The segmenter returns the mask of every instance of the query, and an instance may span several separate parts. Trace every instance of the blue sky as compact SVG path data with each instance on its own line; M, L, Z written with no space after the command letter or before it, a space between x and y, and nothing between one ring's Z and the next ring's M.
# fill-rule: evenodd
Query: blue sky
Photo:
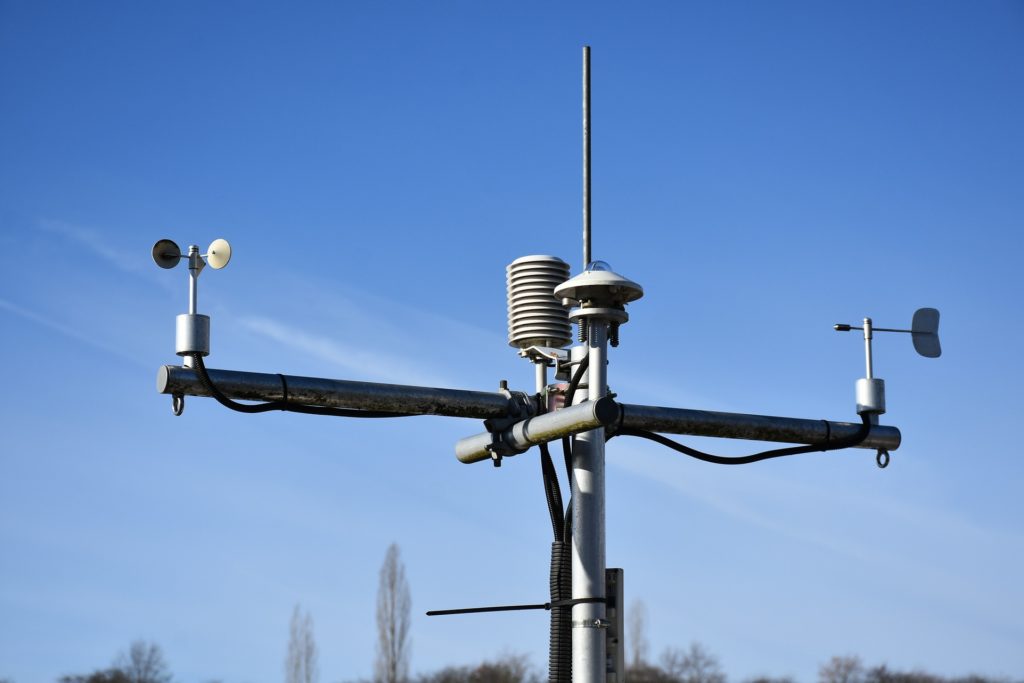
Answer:
M446 3L0 3L0 325L5 366L0 457L0 677L31 683L104 666L134 638L157 641L181 683L280 680L291 609L300 602L314 617L324 683L371 675L376 572L390 542L401 544L412 590L414 671L519 651L544 663L547 626L543 612L427 620L426 609L544 599L550 534L534 452L495 468L458 464L451 446L481 424L429 416L384 424L289 415L242 416L194 399L179 419L152 386L157 367L173 361L173 317L187 308L186 272L157 270L148 251L158 237L202 245L225 236L236 250L228 269L203 273L199 308L213 317L211 367L484 389L532 386L532 370L505 345L504 266L523 254L556 253L580 270L580 46L593 45L594 254L646 288L611 357L610 384L626 402L854 420L853 382L864 372L861 343L830 328L871 314L878 325L904 327L917 306L941 308L944 356L931 362L894 335L876 341L876 374L888 381L888 423L901 427L905 443L882 472L867 450L792 458L740 468L715 468L643 442L615 439L608 451L608 563L626 568L626 597L647 603L652 654L698 639L717 655L734 681L765 673L813 681L818 665L834 654L858 654L873 665L1024 677L1024 511L1020 449L1024 150L1024 6L1019 3L646 3L639 6ZM747 453L758 444L690 440L723 453Z

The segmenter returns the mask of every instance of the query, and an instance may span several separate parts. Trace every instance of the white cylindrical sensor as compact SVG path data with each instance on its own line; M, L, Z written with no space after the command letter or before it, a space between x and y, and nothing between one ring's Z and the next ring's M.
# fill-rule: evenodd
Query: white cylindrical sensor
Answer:
M202 314L181 314L176 317L176 355L185 356L197 353L203 356L209 355L210 349L210 317Z
M508 345L524 349L534 345L560 348L569 344L572 338L572 331L567 311L553 293L555 287L569 279L569 265L557 257L541 255L520 257L507 266L508 324Z
M856 381L856 405L857 413L862 415L866 413L878 415L886 413L885 398L885 389L884 380L876 378L861 378Z

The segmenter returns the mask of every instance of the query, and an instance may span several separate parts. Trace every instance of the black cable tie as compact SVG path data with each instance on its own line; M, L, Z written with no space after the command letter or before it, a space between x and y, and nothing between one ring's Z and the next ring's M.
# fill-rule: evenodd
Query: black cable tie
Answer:
M435 610L426 612L426 616L441 616L461 614L531 610L550 610L554 608L571 607L578 604L597 603L607 603L607 598L601 597L591 597L565 600L536 604L508 605L444 610Z
M281 381L282 386L282 390L283 396L282 403L288 404L289 398L288 387L286 378L285 374L277 373ZM286 407L281 409L286 410Z
M550 609L550 603L544 603L542 604L513 605L470 608L443 610L426 611L426 616L439 616L476 613L527 610Z
M567 607L571 607L578 604L601 603L607 604L607 598L595 598L585 598L561 600L548 603L548 607L546 609Z

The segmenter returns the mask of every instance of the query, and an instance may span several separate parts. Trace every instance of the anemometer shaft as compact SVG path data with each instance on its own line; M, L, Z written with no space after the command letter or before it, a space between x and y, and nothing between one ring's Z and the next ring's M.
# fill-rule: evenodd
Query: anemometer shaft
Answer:
M197 312L198 288L198 274L194 269L190 269L189 304L189 314L194 316Z
M872 320L869 318L863 318L863 331L865 343L866 365L866 378L871 379L873 375L872 346Z
M192 244L189 248L188 261L189 259L189 315L196 315L198 306L198 278L204 264L200 255L198 246Z

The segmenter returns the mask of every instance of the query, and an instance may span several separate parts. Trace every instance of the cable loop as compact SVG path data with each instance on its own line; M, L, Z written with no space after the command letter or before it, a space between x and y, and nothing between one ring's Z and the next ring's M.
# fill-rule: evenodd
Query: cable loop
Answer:
M889 464L890 460L890 455L888 450L883 449L879 449L876 454L876 463L878 467L882 469L886 468Z
M241 403L228 398L219 388L215 386L210 378L201 354L196 353L191 355L194 360L194 369L201 384L216 401L227 408L240 412L253 414L271 411L283 411L326 416L368 418L406 417L410 414L380 411L322 407L305 405L289 402L288 387L284 375L279 374L282 384L282 391L285 400L259 403Z
M853 435L832 440L832 427L827 423L827 436L823 443L775 449L740 457L722 456L705 453L650 431L630 428L622 428L611 436L633 436L647 439L689 456L709 463L727 465L737 465L748 464L778 457L808 453L836 450L857 446L867 438L871 429L871 421L866 413L862 417L862 423ZM881 458L879 455L879 467L885 467L881 463ZM888 462L888 453L886 452L886 465Z
M180 394L172 394L172 412L175 416L179 416L183 413L185 404L184 395Z

